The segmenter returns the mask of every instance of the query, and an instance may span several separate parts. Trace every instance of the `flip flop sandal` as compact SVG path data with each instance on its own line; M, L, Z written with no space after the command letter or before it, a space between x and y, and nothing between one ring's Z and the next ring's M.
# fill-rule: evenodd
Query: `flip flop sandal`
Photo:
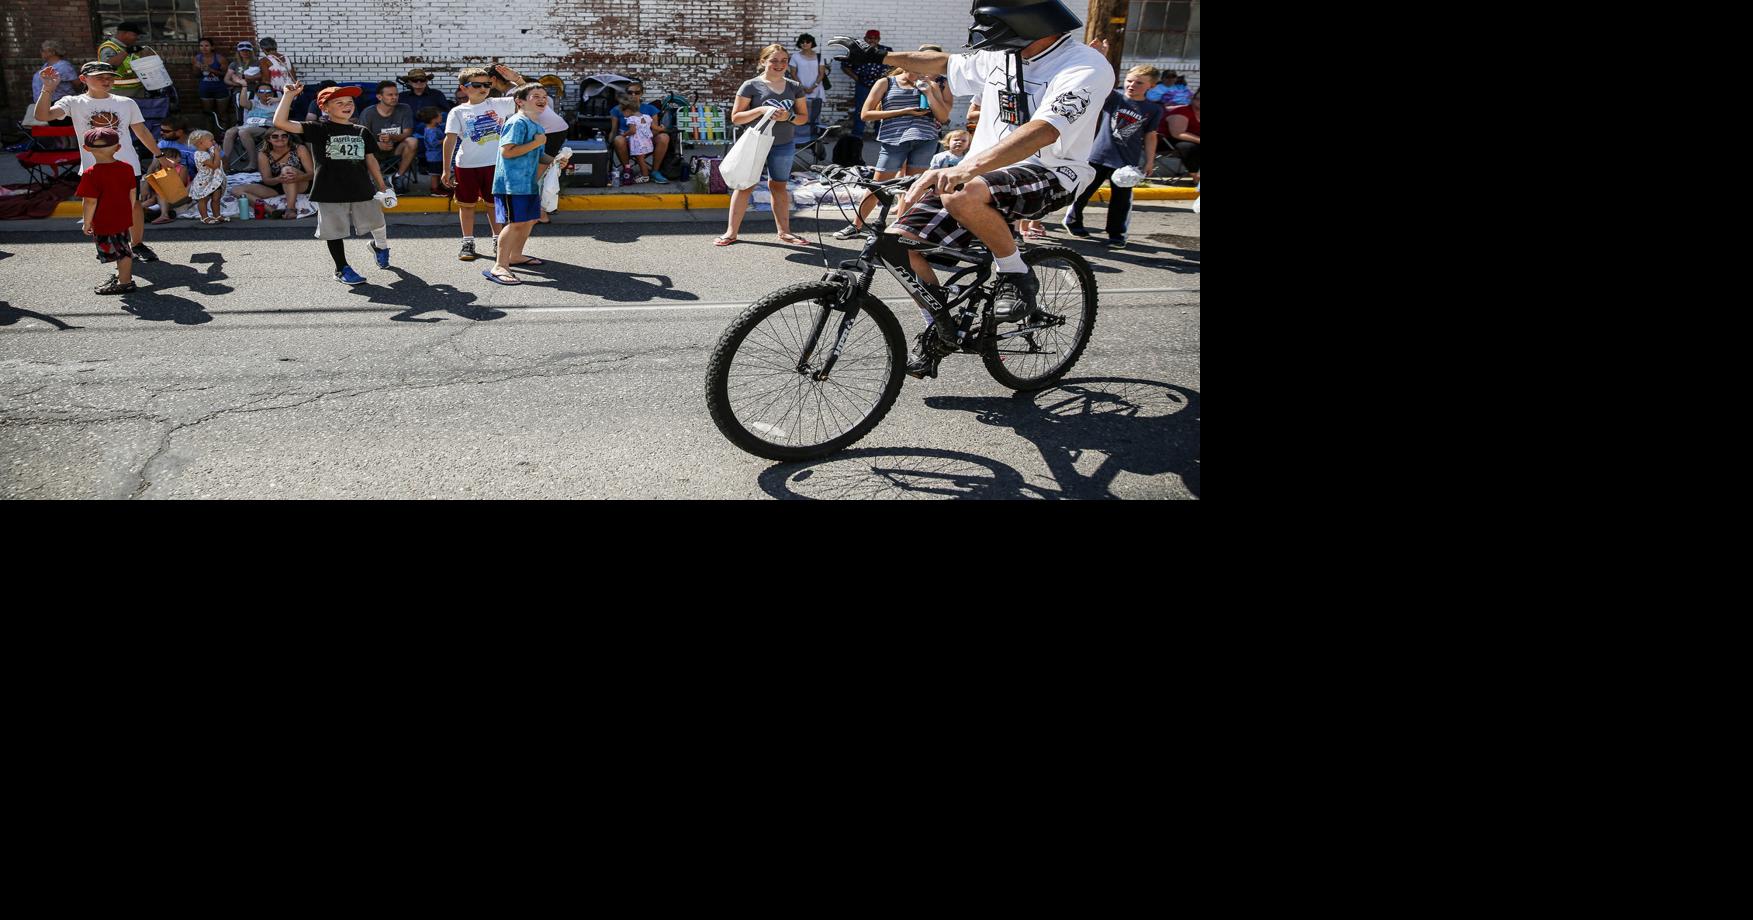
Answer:
M730 246L740 241L737 237L732 237L720 236L715 239L714 245L719 247Z
M813 245L808 239L793 233L779 234L780 241L789 245L808 246Z
M209 216L207 217L201 217L200 220L203 224L218 224L220 220Z
M510 281L498 276L491 270L483 270L482 275L494 283L506 286L516 286L524 283L514 277Z
M154 225L173 223L175 219L174 216L166 215L149 222Z
M518 262L512 263L515 266L541 266L545 264L544 260L532 257L528 257Z

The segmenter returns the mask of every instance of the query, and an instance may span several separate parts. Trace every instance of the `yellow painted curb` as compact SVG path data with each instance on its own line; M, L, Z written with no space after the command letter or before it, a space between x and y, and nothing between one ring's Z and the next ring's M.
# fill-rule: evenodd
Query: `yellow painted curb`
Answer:
M560 211L603 210L727 209L730 205L730 195L692 194L603 194L599 195L567 195L560 198ZM455 212L454 198L442 198L427 196L407 196L399 199L397 206L389 211L398 214ZM1142 201L1195 200L1200 196L1195 188L1171 187L1167 188L1136 188L1133 199ZM58 204L52 216L59 218L80 218L83 214L83 204L78 198ZM1103 203L1109 201L1110 189L1104 188L1093 199Z

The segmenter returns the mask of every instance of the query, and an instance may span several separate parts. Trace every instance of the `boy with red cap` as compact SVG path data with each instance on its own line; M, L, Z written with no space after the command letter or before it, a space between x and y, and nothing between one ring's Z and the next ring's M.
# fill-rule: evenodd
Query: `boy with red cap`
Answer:
M303 135L309 143L317 168L309 198L317 207L319 222L316 237L326 241L335 266L334 279L350 285L365 281L346 261L342 242L354 232L368 231L374 240L368 244L380 268L389 268L387 229L382 207L374 198L373 190L388 192L376 158L370 154L374 139L366 127L351 122L360 88L349 86L331 86L318 93L315 102L328 121L295 123L290 116L291 101L304 91L302 83L288 83L275 114L274 125L280 130Z
M129 294L137 289L131 275L134 253L128 240L135 207L135 175L131 166L116 159L122 137L115 129L105 127L87 130L82 137L84 150L94 163L82 172L76 193L83 201L82 231L96 242L99 263L117 265L117 271L107 283L94 289L97 295Z

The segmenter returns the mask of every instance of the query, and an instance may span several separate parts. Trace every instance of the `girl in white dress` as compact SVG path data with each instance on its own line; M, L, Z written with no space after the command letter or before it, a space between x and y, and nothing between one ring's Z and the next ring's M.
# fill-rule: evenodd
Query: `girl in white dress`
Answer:
M195 158L197 171L189 190L190 197L196 200L198 212L203 223L213 224L230 221L221 212L221 202L226 186L223 158L211 131L197 130L189 133L189 141L197 150Z

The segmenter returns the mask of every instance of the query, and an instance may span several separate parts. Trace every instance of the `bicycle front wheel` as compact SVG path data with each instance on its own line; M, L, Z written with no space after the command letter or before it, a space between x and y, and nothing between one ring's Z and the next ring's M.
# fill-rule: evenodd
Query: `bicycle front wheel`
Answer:
M755 456L782 461L813 459L841 450L865 436L890 410L899 392L905 369L905 342L900 324L888 308L873 298L864 299L849 329L844 329L844 344L826 379L819 379L841 337L848 313L837 306L839 287L813 281L780 289L747 308L722 334L709 361L706 384L707 406L716 425L731 442Z
M982 358L990 374L1002 385L1021 391L1042 389L1060 380L1084 352L1096 323L1097 291L1094 273L1082 255L1064 246L1035 246L1023 253L1024 261L1032 267L1040 283L1036 315L1018 324L1001 323L986 340Z

